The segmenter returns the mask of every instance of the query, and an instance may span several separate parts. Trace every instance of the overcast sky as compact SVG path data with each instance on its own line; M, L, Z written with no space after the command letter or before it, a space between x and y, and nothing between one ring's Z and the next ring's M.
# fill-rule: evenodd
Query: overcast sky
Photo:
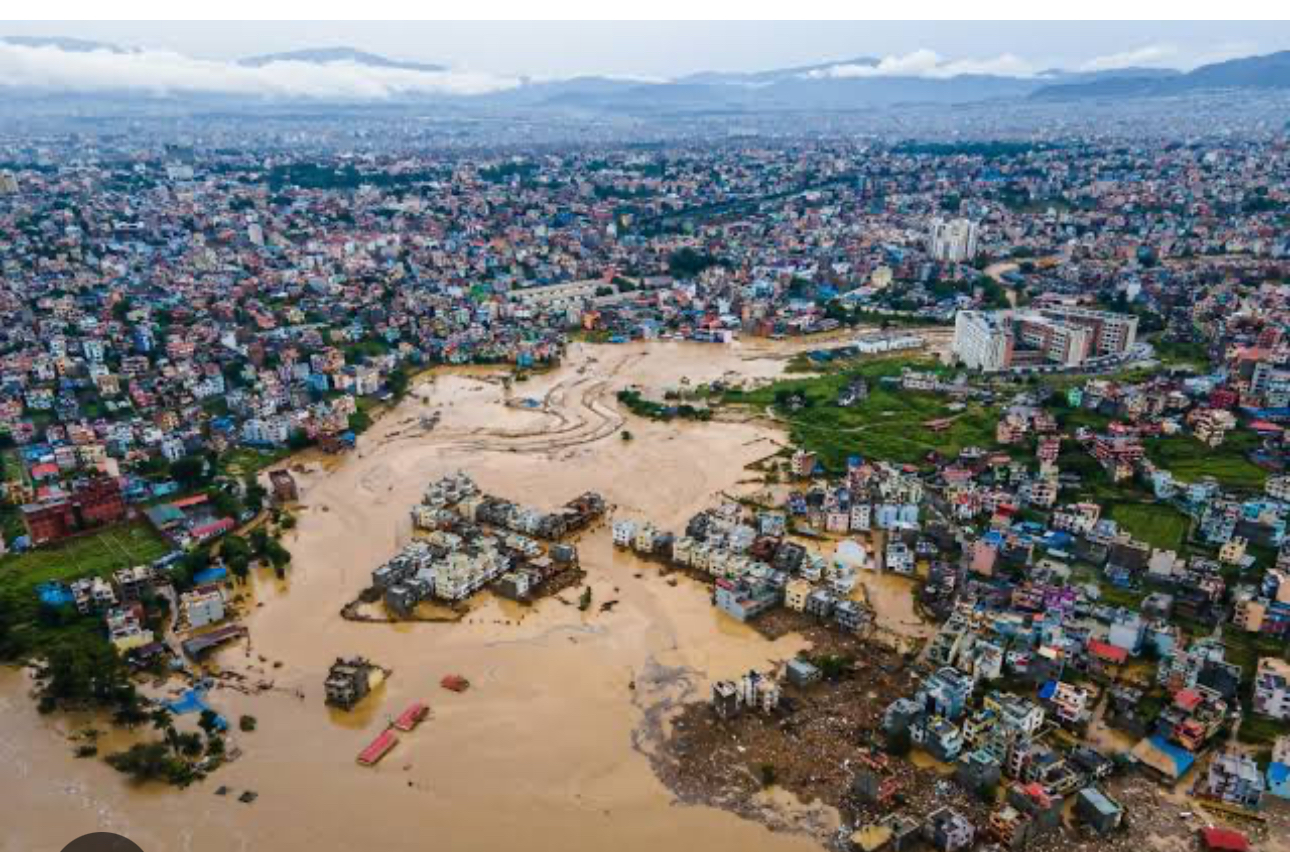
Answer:
M971 70L1040 70L1053 67L1096 69L1137 65L1184 68L1236 56L1290 49L1290 22L1266 23L1167 22L1163 23L829 22L667 23L663 22L541 23L221 22L115 22L81 23L0 22L0 35L53 35L107 41L125 46L174 51L199 58L219 59L313 47L348 45L397 58L442 63L459 69L503 75L566 76L589 73L648 77L672 77L703 70L754 70L838 61L865 55L888 60L894 69L936 61Z

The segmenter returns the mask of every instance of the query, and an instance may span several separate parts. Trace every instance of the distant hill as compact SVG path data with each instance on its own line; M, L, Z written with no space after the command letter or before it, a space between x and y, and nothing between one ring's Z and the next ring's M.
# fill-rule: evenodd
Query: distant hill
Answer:
M305 49L287 52L254 56L239 60L239 64L250 67L260 67L277 62L298 62L316 64L326 64L344 62L370 67L388 68L426 72L441 72L447 70L445 66L434 64L397 60L349 47L338 47Z
M880 61L872 57L859 57L833 62L751 72L699 72L676 80L677 84L694 85L760 85L795 78L808 78L815 74L820 74L831 68L841 66L876 67Z
M1249 57L1201 66L1187 73L1175 73L1162 76L1147 69L1125 69L1110 76L1090 81L1070 82L1040 88L1031 95L1035 98L1053 100L1099 98L1168 96L1200 91L1226 89L1271 89L1290 88L1290 50L1259 56Z
M98 51L104 51L116 54L123 54L132 52L113 44L102 42L63 37L17 36L0 36L0 43L26 47L52 47L66 52L83 53Z

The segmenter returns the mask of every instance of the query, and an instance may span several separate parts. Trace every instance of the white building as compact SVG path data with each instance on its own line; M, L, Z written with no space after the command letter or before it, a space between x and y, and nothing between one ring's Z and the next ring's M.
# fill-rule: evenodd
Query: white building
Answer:
M177 461L186 455L185 447L183 441L175 437L171 437L163 440L160 445L160 450L161 454L167 461L172 463Z
M645 523L638 529L634 538L633 549L640 553L652 553L657 535L657 531L653 525L649 523Z
M154 641L154 632L144 627L132 609L117 608L110 611L105 618L110 641L119 652L123 652L149 644Z
M290 423L283 417L270 417L264 419L254 418L249 419L244 423L242 432L243 440L249 443L277 445L285 444L290 436Z
M615 521L612 528L614 545L620 547L631 547L635 539L637 531L637 526L634 521L626 520Z
M887 544L885 551L885 564L886 570L909 576L915 574L915 555L908 545L901 541L892 541Z
M1290 719L1290 664L1276 657L1265 657L1260 659L1256 671L1254 695L1254 712L1276 719L1285 720Z
M206 586L185 593L181 596L180 604L190 628L200 628L221 621L225 618L225 601L223 593L218 587Z
M955 330L952 345L953 355L966 367L987 372L994 372L1007 368L1011 362L1012 338L1010 326L1002 314L995 312L959 311L955 318Z
M956 263L970 260L977 255L979 227L975 222L961 218L948 221L935 217L931 222L927 239L928 252L935 259L943 262Z

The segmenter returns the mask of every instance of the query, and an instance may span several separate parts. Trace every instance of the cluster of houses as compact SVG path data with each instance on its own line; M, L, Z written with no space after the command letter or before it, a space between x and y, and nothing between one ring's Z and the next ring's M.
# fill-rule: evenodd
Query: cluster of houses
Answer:
M554 512L545 512L481 493L477 485L465 474L459 473L431 484L427 490L422 502L412 510L414 524L421 529L436 529L447 515L454 515L467 521L513 531L518 534L554 541L584 529L602 516L606 508L603 498L592 491L574 498Z
M954 813L958 820L968 825L969 842L974 834L1008 849L1020 849L1061 827L1063 810L1073 796L1076 818L1102 835L1118 829L1124 817L1124 809L1101 785L1117 767L1111 758L1091 746L1070 739L1067 747L1056 747L1051 728L1087 723L1087 696L1078 694L1078 687L1051 681L1033 699L989 686L989 680L954 666L941 666L923 678L913 695L896 699L886 709L881 726L889 751L901 753L913 746L952 768L956 783L991 807L984 824L974 826L965 814ZM855 784L860 791L879 789L869 778L874 770L862 770ZM975 659L981 655L968 652L964 659Z
M918 528L925 487L923 480L916 473L885 462L866 463L859 459L853 459L843 480L830 488L820 484L788 494L785 506L791 518L811 529L840 534L854 532L914 530ZM798 449L790 459L790 469L797 478L807 479L814 477L819 469L818 461L812 453Z
M612 529L614 545L698 573L714 582L714 606L743 623L779 606L830 622L849 632L860 632L872 623L873 613L863 600L853 599L861 571L874 570L874 557L858 539L841 543L830 560L787 538L783 512L761 511L754 516L737 503L727 503L693 515L681 536L659 530L651 524L625 519L615 520Z
M1055 830L1066 807L1098 832L1114 831L1125 813L1103 782L1118 764L1131 763L1170 783L1191 777L1195 795L1239 813L1255 813L1266 797L1290 793L1289 742L1278 742L1272 762L1261 766L1249 749L1230 746L1241 719L1290 722L1290 667L1284 651L1290 613L1290 547L1285 538L1290 477L1271 474L1257 493L1201 475L1186 483L1149 458L1150 441L1190 435L1200 447L1223 448L1239 429L1250 461L1274 468L1281 454L1282 431L1270 423L1236 418L1237 404L1255 392L1239 377L1207 382L1163 377L1136 384L1094 378L1056 395L1013 389L995 427L996 449L966 448L922 471L853 459L840 479L825 478L813 454L799 449L790 460L791 472L811 483L790 493L780 517L763 517L770 529L836 537L868 531L885 541L872 556L873 565L921 577L920 604L943 623L918 660L927 669L915 692L891 702L882 724L890 749L917 748L949 768L960 785L989 799L990 815L960 834L970 844L982 839L1015 850ZM1163 547L1142 541L1101 490L1087 490L1091 467L1112 487L1136 488L1134 501L1186 522L1181 546ZM898 848L903 833L924 822L902 813L863 827L852 840L860 849ZM960 396L1001 392L937 379L915 389ZM810 612L818 588L803 594L786 590L782 599ZM846 386L835 404L863 404L864 388ZM1061 428L1062 411L1086 426ZM1092 739L1095 724L1116 732ZM730 709L745 705L714 693ZM1121 739L1122 748L1089 745ZM1086 463L1071 463L1072 452L1087 456ZM629 534L618 543L641 549Z
M110 579L99 576L84 577L67 583L47 582L38 587L37 594L43 604L50 607L73 606L81 616L94 616L102 619L108 639L121 655L133 664L142 665L167 652L167 646L148 625L149 608L158 597L174 599L179 608L175 622L177 630L193 631L223 622L227 616L227 595L218 582L201 583L189 590L175 595L166 566L159 564L132 566L115 571Z
M532 599L546 583L578 567L577 549L571 544L550 541L587 526L604 512L604 500L593 492L580 496L553 513L542 513L482 494L472 479L460 472L429 484L422 503L412 509L413 522L421 537L408 544L400 553L372 572L372 587L380 593L388 610L405 618L423 601L461 602L488 585L502 595L523 602Z

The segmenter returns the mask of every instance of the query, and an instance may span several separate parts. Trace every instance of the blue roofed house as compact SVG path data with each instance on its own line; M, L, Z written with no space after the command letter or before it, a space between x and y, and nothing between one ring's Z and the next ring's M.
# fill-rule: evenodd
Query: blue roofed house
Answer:
M1267 792L1271 795L1284 799L1290 799L1290 765L1276 760L1268 764L1267 773Z
M1140 741L1131 751L1132 756L1144 765L1155 771L1168 780L1177 781L1188 773L1195 761L1196 756L1180 746L1174 744L1157 734Z
M1276 741L1273 747L1271 759L1266 772L1267 793L1280 799L1290 799L1290 735L1282 735Z

